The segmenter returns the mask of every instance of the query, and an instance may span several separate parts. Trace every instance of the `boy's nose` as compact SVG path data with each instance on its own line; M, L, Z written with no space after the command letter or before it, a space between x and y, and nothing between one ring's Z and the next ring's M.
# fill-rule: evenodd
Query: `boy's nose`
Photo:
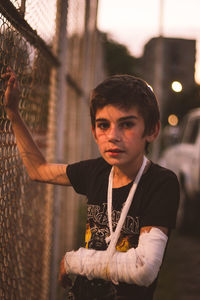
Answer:
M107 133L107 138L108 136L109 141L119 141L120 139L120 134L119 129L115 126L111 126L113 127L110 127Z

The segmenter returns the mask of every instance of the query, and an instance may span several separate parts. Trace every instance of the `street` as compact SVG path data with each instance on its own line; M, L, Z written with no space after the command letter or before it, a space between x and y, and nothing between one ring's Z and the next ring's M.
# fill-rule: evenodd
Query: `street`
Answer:
M154 300L200 300L200 233L192 234L180 234L174 231L171 236L167 251L163 265L160 272L160 277L159 277L157 290L154 297Z

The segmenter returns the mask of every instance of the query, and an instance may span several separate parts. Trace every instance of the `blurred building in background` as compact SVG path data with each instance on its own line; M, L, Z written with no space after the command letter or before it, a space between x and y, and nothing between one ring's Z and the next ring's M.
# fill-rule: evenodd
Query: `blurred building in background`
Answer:
M172 100L176 101L174 95L178 92L188 93L194 86L195 61L196 49L196 41L192 40L176 38L166 38L161 36L156 38L152 38L144 47L144 53L141 59L142 63L142 68L141 72L143 77L153 88L157 96L160 104L163 126L167 124L169 106L173 106Z

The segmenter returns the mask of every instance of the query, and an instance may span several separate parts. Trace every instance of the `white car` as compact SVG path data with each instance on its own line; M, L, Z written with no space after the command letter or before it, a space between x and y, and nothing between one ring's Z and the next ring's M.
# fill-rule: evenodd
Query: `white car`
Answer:
M195 222L200 218L196 216L198 216L200 212L200 109L194 109L187 114L180 129L180 140L178 144L172 146L167 148L163 153L159 161L161 165L170 169L174 171L178 177L181 187L181 196L179 208L177 218L177 227L187 229L191 224L195 225Z

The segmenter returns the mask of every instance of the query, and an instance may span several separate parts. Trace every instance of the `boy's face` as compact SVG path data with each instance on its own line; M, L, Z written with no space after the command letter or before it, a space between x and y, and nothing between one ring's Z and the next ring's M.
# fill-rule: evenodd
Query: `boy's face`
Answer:
M145 125L143 117L139 113L137 107L132 107L131 109L125 110L112 105L108 105L99 110L98 108L96 115L96 126L92 130L101 155L110 165L114 165L120 167L129 168L142 160L144 155L146 142L151 142L155 139L157 135L159 130L159 125L153 134L144 136Z

